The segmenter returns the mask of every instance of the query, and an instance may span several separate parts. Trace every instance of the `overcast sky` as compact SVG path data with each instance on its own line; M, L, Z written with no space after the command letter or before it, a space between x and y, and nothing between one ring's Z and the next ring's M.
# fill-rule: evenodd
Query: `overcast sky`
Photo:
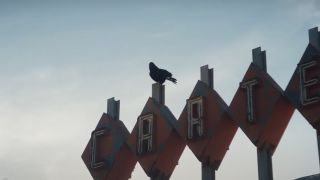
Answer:
M207 64L214 69L214 87L229 105L240 82L252 59L251 50L259 46L267 52L267 60L268 72L284 90L308 43L308 29L315 27L320 25L320 0L243 1L238 2L224 1L137 1L133 2L117 1L0 1L0 180L87 180L92 178L80 157L100 117L107 107L107 98L114 97L121 100L120 116L127 128L131 131L139 114L151 93L151 86L153 82L148 76L148 62L152 60L158 65L171 71L178 80L178 84L166 83L166 104L178 118L200 75L200 66ZM296 111L273 157L274 180L288 180L320 172L315 132L303 117ZM219 180L239 179L244 180L257 180L257 168L256 149L240 129L239 129L216 175ZM201 174L200 164L187 147L170 179L200 179ZM138 163L131 179L138 180L148 179Z

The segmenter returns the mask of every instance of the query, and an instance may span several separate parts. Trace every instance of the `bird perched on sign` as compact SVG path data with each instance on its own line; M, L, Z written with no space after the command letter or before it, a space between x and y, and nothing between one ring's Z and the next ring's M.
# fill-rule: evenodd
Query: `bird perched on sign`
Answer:
M162 84L167 80L171 81L176 84L177 82L178 81L174 78L173 78L171 73L164 69L161 69L156 66L153 62L150 62L149 64L149 68L150 72L149 74L152 79L157 82L161 84Z

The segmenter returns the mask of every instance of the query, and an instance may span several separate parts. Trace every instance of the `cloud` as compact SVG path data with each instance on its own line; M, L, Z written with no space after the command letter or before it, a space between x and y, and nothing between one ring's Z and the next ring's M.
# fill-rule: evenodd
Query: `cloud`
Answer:
M307 18L319 17L320 13L320 2L317 0L297 0L298 5L297 6L298 11L300 16L305 16Z

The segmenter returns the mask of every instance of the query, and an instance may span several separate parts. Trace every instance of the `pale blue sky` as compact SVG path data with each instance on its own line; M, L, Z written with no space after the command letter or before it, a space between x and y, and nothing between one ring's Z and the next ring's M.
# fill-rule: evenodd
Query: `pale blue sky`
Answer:
M22 179L35 180L65 180L70 179L87 180L91 177L80 157L90 137L90 133L95 127L101 115L106 109L106 99L114 96L121 101L120 117L130 131L151 92L152 81L148 75L148 63L151 59L158 65L171 71L178 80L178 85L166 84L166 104L178 118L186 101L199 77L199 67L206 64L215 69L215 88L225 101L229 104L251 60L251 49L261 46L267 53L268 71L281 87L285 88L308 42L308 29L320 25L320 2L316 0L246 1L235 2L229 1L163 1L159 2L145 1L126 2L108 1L12 1L0 0L0 81L2 85L0 89L0 179L18 180ZM315 132L297 111L293 117L273 158L274 179L287 180L316 173L319 169ZM217 174L217 179L222 180L238 179L249 180L257 180L256 150L244 134L239 130ZM187 147L171 179L200 179L200 165ZM135 180L147 179L138 165L131 178Z

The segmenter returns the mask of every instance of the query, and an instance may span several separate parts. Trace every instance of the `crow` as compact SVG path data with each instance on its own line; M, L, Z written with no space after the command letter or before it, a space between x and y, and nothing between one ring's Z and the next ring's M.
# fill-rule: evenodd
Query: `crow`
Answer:
M149 64L149 68L150 72L149 74L152 79L157 82L161 84L162 84L167 80L171 81L176 84L177 82L178 81L174 78L173 78L171 73L164 69L161 69L156 66L153 62L150 62Z

